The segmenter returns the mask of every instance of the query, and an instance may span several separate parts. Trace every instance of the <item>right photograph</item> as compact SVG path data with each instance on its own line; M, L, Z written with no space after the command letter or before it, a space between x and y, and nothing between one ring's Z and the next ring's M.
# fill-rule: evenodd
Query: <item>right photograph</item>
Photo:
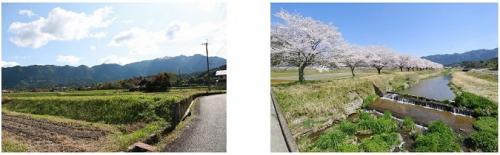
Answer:
M271 56L271 152L498 152L498 3L271 3L271 32L270 36Z

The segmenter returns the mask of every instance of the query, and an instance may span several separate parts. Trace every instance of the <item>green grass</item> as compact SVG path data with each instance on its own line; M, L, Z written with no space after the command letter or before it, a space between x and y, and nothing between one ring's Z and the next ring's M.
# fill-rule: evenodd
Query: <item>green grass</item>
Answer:
M497 114L497 104L494 102L484 97L476 95L472 93L466 92L461 92L460 94L456 96L454 105L456 106L470 108L468 109L473 109L475 113L475 115L480 116L496 116Z
M456 152L460 151L460 143L458 137L454 133L452 129L444 123L440 121L435 121L430 124L427 131L422 135L418 135L416 138L414 147L415 151L420 152Z
M498 121L496 117L481 117L474 123L474 127L477 131L473 132L470 137L471 141L473 144L475 148L480 149L483 151L488 152L497 152L498 150Z
M170 109L173 103L176 103L197 92L184 92L154 93L124 92L102 91L85 91L83 92L40 93L46 96L35 93L21 93L7 94L8 101L4 102L3 107L7 110L25 113L44 115L61 116L66 118L111 124L126 124L141 121L155 121L160 119L164 119L169 122L171 113Z
M160 133L161 131L160 129L164 128L170 124L166 124L166 122L162 121L156 121L158 122L153 122L140 129L129 134L125 134L119 133L114 135L113 134L111 140L112 138L113 143L117 145L118 148L115 150L123 150L127 149L128 146L146 137L154 133Z
M376 118L369 113L361 112L360 115L360 120L357 122L352 122L345 120L323 134L304 151L325 152L323 151L334 152L357 152L361 151L368 152L387 152L396 145L400 143L399 136L396 132L398 126L396 121L391 118L391 114L387 113L383 116ZM372 135L358 142L357 138L355 134L362 131L366 131L367 129ZM370 126L365 126L370 123ZM381 129L388 129L386 130L379 130Z
M24 152L28 151L28 147L26 145L19 142L12 141L8 140L2 140L2 152Z

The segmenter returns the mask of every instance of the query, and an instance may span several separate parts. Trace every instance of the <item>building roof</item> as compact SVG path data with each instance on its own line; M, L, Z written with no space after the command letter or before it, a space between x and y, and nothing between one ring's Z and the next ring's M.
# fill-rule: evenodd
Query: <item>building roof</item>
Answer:
M218 76L226 75L226 70L220 70L216 71L215 75Z

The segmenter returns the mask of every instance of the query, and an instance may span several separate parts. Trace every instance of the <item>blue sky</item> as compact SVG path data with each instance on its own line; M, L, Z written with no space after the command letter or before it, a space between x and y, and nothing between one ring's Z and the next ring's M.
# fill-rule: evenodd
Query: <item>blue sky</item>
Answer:
M226 44L225 40L226 14L226 7L224 3L209 2L205 3L154 3L150 4L132 3L119 3L115 4L99 3L82 3L78 4L66 3L2 3L2 66L8 66L19 65L23 66L36 64L41 65L49 64L77 66L81 64L91 66L106 63L115 63L122 64L168 56L204 54L206 49L200 44L208 39L210 55L215 56L225 57Z
M394 49L399 52L415 56L422 56L434 54L457 53L461 53L471 50L484 48L489 49L498 47L498 42L497 3L433 3L380 3L376 4L364 3L338 3L332 4L313 3L309 4L295 3L273 3L271 6L271 13L274 14L283 9L289 12L296 13L322 21L326 23L330 23L338 27L343 36L348 42L359 45L383 45ZM283 22L272 14L271 23L278 23Z

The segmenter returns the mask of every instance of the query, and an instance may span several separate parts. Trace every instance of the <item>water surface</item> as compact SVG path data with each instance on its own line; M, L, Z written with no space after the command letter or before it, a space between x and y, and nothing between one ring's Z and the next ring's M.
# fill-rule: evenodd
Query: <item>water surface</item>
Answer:
M433 99L440 100L454 100L455 96L448 84L449 83L451 79L451 75L445 75L441 76L435 77L429 79L423 80L403 92L404 93L416 96L420 96Z

